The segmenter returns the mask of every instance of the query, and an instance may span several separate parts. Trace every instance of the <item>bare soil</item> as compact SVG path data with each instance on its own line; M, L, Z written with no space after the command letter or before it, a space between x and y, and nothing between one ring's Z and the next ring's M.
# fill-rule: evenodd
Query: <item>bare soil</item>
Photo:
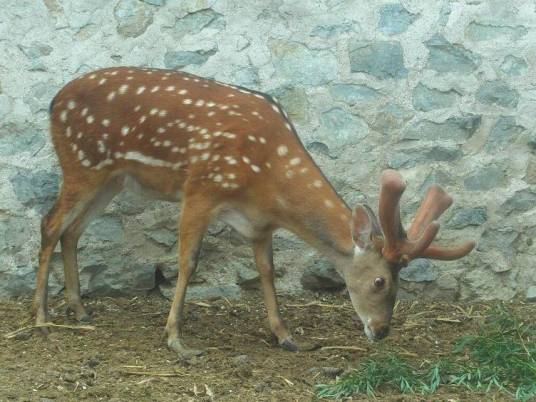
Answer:
M157 294L129 298L102 298L85 300L93 315L93 329L52 328L52 333L46 338L36 329L28 329L8 338L8 333L33 324L29 317L30 300L5 301L0 304L0 401L168 401L315 401L314 384L329 382L346 370L357 367L360 361L383 351L395 351L416 363L450 354L455 340L462 335L473 330L492 304L480 303L468 305L426 301L401 302L397 305L391 336L382 342L370 343L363 334L362 327L345 295L280 297L283 316L298 341L317 344L324 347L310 352L290 353L278 348L267 327L263 303L256 294L240 301L216 300L189 304L184 339L188 346L207 350L206 356L183 362L166 348L162 335L170 303ZM454 388L444 388L432 396L399 395L387 390L376 398L383 401L473 401L510 400L500 394L477 394ZM52 319L55 324L78 325L65 315L63 301L52 301ZM536 307L517 302L514 306L525 317L535 316ZM357 397L352 400L369 400L365 397Z

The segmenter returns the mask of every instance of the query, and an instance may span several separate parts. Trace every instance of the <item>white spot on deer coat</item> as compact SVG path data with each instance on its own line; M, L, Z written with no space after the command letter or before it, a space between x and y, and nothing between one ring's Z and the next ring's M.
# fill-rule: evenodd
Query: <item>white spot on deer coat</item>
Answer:
M103 119L101 123L104 127L109 127L110 123L110 120L108 119Z
M127 126L123 126L121 129L121 134L124 136L128 135L129 131L130 133L130 128Z
M116 96L116 92L114 91L113 91L109 93L107 97L108 102L109 101L112 101L115 97Z
M280 145L277 149L277 152L279 156L284 156L288 154L288 147L284 145Z
M124 94L128 91L128 87L130 87L126 84L124 84L120 86L118 92L119 90L119 94Z
M300 164L301 163L301 159L298 157L294 158L293 157L290 161L290 165L295 166Z
M138 95L142 94L145 90L146 88L145 86L141 86L137 88L136 93Z

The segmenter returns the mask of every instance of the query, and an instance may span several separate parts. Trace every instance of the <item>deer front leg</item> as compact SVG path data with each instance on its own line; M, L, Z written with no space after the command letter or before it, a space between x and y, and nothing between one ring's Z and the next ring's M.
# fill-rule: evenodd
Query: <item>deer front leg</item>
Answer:
M194 199L185 199L181 213L179 233L179 273L174 297L168 318L165 331L167 334L167 344L170 349L178 353L182 358L188 358L203 354L204 351L186 348L181 339L181 332L183 321L183 313L187 288L190 277L195 272L202 239L210 221L211 211L211 206L210 201L197 197Z
M272 332L277 338L279 344L283 349L295 352L299 349L292 339L281 318L277 301L274 283L274 272L272 242L272 233L261 239L253 241L253 249L256 263L260 276L261 285L268 316L269 325Z

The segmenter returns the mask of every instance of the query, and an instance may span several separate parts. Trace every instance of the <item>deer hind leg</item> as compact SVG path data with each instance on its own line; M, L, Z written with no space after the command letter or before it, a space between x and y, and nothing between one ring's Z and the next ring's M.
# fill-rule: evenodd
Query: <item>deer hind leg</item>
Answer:
M68 311L73 312L75 319L82 322L90 322L91 318L87 313L82 303L80 295L80 287L77 257L77 247L79 239L85 229L94 217L101 213L118 192L122 190L121 179L117 178L107 183L103 188L96 192L94 197L63 233L60 239L64 269L65 287L65 293Z
M279 345L285 350L294 351L298 351L298 347L293 341L280 315L274 283L274 271L272 241L272 233L267 236L253 241L253 250L257 268L259 272L262 290L267 311L269 324L272 333L277 337Z
M36 288L32 310L36 320L37 325L46 323L48 319L48 309L47 305L48 291L49 263L53 252L62 234L65 230L73 221L80 212L86 207L88 200L87 193L73 190L73 187L69 186L64 183L61 190L58 198L55 204L49 212L43 219L41 225L41 246L39 254L39 263L36 280Z
M196 194L195 196L185 197L182 207L180 220L179 241L179 273L174 297L168 318L165 331L167 334L167 344L170 349L176 352L183 358L188 358L203 354L203 351L187 348L181 341L181 333L183 322L183 313L187 288L190 277L194 273L197 266L198 256L203 238L211 219L213 205L210 199Z

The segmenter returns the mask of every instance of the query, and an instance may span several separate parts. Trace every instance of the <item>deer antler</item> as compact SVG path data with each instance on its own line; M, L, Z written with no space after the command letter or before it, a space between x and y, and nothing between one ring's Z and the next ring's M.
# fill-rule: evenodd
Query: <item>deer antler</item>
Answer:
M387 170L382 173L379 206L379 217L384 236L384 241L382 252L384 258L391 262L406 264L413 259L421 257L448 260L460 258L469 253L474 247L475 243L470 241L453 248L440 247L432 244L441 226L435 221L452 203L452 199L440 186L434 185L428 191L419 209L407 234L401 224L399 201L406 187L401 175L393 170Z

